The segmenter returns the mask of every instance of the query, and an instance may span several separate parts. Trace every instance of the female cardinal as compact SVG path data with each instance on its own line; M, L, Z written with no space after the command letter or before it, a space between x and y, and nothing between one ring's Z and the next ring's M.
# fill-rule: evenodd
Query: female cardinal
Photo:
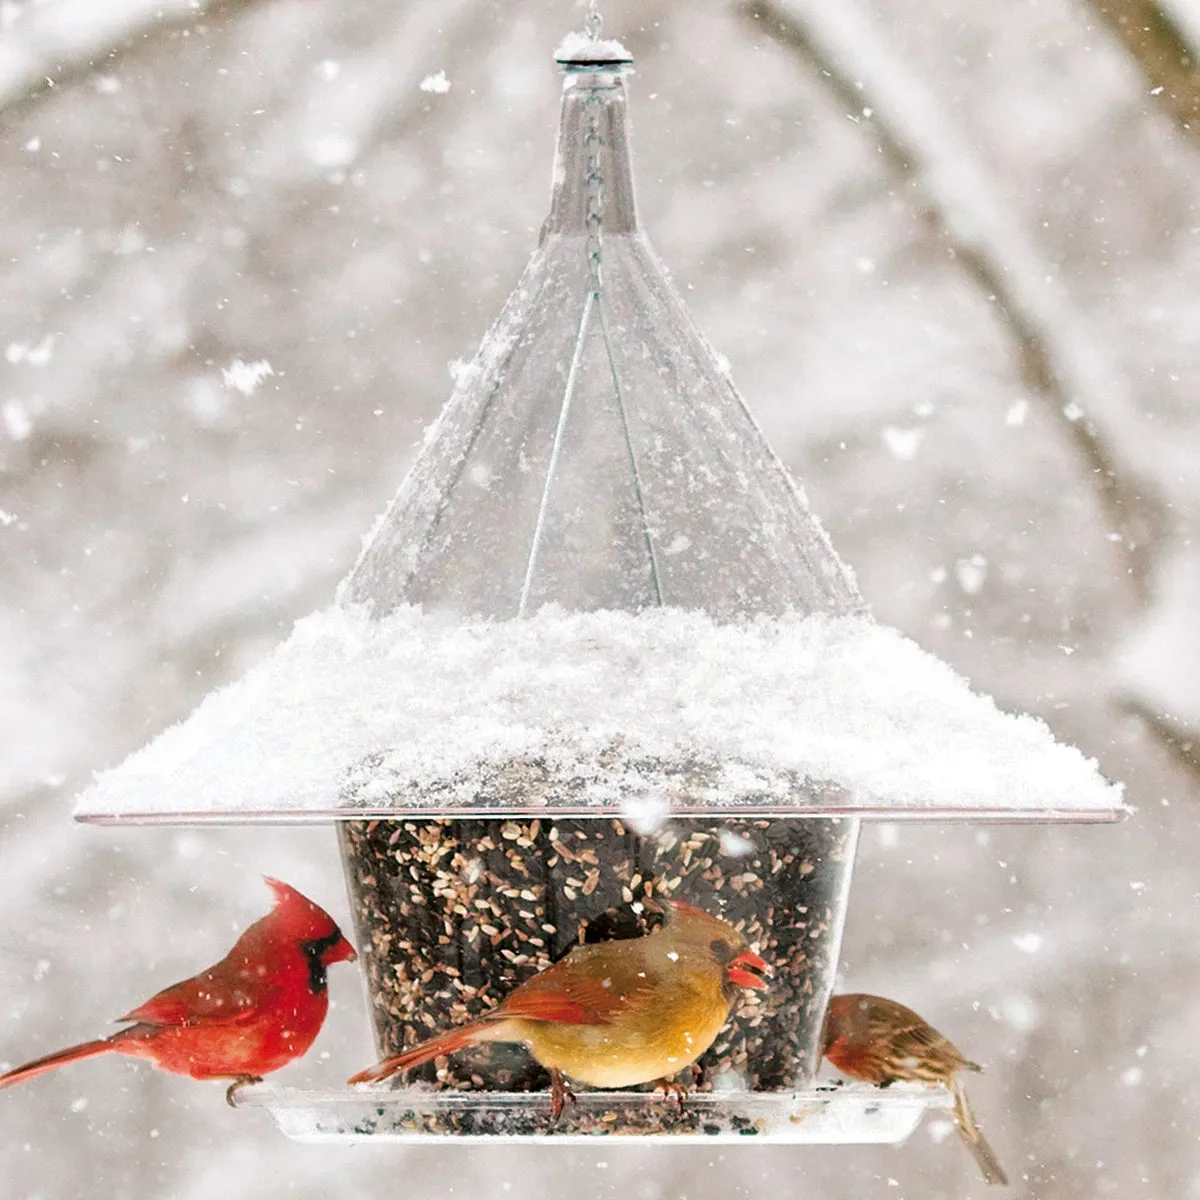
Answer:
M19 1083L73 1061L113 1051L150 1060L158 1068L199 1079L234 1079L226 1098L232 1106L235 1091L305 1054L317 1036L328 1010L326 970L331 963L355 960L356 954L330 915L290 886L271 878L265 880L277 897L273 910L248 928L222 961L197 976L168 987L119 1020L135 1023L105 1038L77 1045L0 1074L0 1089Z
M562 959L518 986L498 1007L473 1023L451 1030L355 1075L349 1083L375 1082L470 1045L495 1041L524 1043L536 1060L551 1071L552 1119L558 1118L570 1093L563 1076L601 1087L620 1087L654 1081L682 1098L685 1088L669 1078L696 1061L719 1035L742 988L760 989L767 986L761 975L769 968L731 924L679 901L666 901L666 923L645 937L577 946Z
M949 1041L914 1012L893 1000L866 994L833 995L829 1003L822 1036L822 1054L840 1071L854 1078L885 1087L896 1081L916 1081L945 1085L955 1096L953 1115L961 1137L989 1184L1008 1185L1008 1179L972 1114L958 1073L962 1070L981 1072L981 1066L967 1060Z

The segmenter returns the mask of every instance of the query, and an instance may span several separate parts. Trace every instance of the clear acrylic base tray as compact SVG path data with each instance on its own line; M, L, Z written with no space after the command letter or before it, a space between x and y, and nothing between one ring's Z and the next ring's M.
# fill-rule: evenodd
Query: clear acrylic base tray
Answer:
M815 1085L793 1093L699 1093L688 1096L683 1109L660 1093L601 1091L579 1093L554 1126L551 1122L548 1093L442 1091L419 1088L363 1088L315 1091L256 1085L237 1092L236 1106L265 1108L285 1135L303 1142L349 1142L379 1140L399 1142L492 1141L577 1144L600 1137L668 1141L675 1144L754 1141L799 1144L903 1143L915 1130L928 1109L949 1110L953 1099L944 1089L900 1084L887 1089L835 1083Z

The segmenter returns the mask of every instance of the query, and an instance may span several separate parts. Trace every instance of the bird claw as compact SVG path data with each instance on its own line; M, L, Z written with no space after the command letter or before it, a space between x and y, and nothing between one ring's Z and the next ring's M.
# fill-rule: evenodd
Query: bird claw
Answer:
M558 1069L551 1069L551 1105L550 1116L552 1125L557 1123L568 1101L573 1104L578 1104L577 1098L566 1082L565 1076Z
M671 1079L661 1079L655 1082L655 1090L661 1089L664 1094L664 1099L669 1099L673 1094L678 1102L678 1112L683 1113L689 1089L687 1085Z
M262 1082L262 1078L250 1075L245 1075L237 1078L228 1088L226 1092L226 1101L229 1106L233 1108L237 1107L234 1097L237 1092L242 1088L249 1085Z

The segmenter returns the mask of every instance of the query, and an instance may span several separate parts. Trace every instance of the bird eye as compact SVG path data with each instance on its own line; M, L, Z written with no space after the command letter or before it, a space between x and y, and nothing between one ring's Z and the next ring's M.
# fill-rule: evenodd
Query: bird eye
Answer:
M710 950L714 957L721 963L727 963L733 958L733 949L724 939L716 938L710 944Z

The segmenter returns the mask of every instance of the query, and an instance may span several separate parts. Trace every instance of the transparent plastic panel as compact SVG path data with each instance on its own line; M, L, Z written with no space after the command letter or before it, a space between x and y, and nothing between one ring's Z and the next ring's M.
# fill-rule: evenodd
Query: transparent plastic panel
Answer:
M639 487L599 306L587 299L585 250L581 238L555 238L539 252L488 340L508 345L508 351L471 365L415 468L345 587L344 598L369 603L381 616L403 603L420 603L432 609L505 618L554 602L571 609L616 608L635 611L659 602Z
M631 164L631 149L624 77L629 63L617 62L584 70L564 63L568 74L565 82L552 186L551 207L542 235L576 236L599 232L604 238L637 232L638 222Z
M582 1132L695 1133L715 1122L719 1130L734 1129L749 1097L762 1093L790 1093L809 1087L819 1065L819 1030L835 973L859 822L848 820L678 821L643 830L620 820L354 821L341 828L359 950L366 970L379 1055L389 1056L491 1009L524 980L582 943L646 935L663 920L654 898L684 900L735 925L774 970L767 989L742 995L729 1022L697 1063L703 1105L677 1114L673 1105L598 1099L566 1126ZM466 1049L415 1069L397 1085L421 1084L461 1092L500 1092L546 1092L550 1077L520 1044L492 1043ZM429 1132L479 1133L504 1124L510 1109L482 1105L433 1113L422 1124ZM532 1133L543 1119L541 1103L519 1109Z
M701 336L637 226L621 66L577 71L566 78L551 210L540 245L518 287L485 342L343 590L345 600L368 603L381 617L408 602L460 614L512 617L553 602L570 609L641 608L653 603L699 608L721 618L785 611L843 613L863 611L853 580L749 414L719 359Z
M851 578L786 470L769 447L721 363L701 335L644 238L634 237L606 241L603 304L615 368L627 404L632 454L637 459L666 603L699 608L724 617L750 612L853 612L863 607Z
M569 372L555 435L554 470L547 472L541 518L532 538L518 612L534 612L551 601L573 611L606 608L636 611L661 602L640 484L631 456L623 408L613 384L613 368L597 305L587 304L577 346L577 369Z
M818 1032L835 971L859 822L846 820L671 821L645 834L622 820L349 822L342 830L360 953L365 963L381 1056L395 1054L432 1034L486 1012L524 979L584 941L645 934L661 920L641 901L666 898L686 901L735 925L775 970L768 989L742 997L741 1010L698 1063L711 1086L766 1091L786 1090L810 1081L818 1065ZM463 1051L438 1070L431 1063L411 1073L413 1079L466 1089L543 1090L549 1077L520 1046L495 1043Z
M556 269L544 249L538 251L474 361L462 373L453 398L427 434L425 446L342 591L347 600L371 604L381 615L407 602L501 618L516 614L555 438L558 410L553 398L561 397L577 333L556 319L567 307L577 310L582 268Z

